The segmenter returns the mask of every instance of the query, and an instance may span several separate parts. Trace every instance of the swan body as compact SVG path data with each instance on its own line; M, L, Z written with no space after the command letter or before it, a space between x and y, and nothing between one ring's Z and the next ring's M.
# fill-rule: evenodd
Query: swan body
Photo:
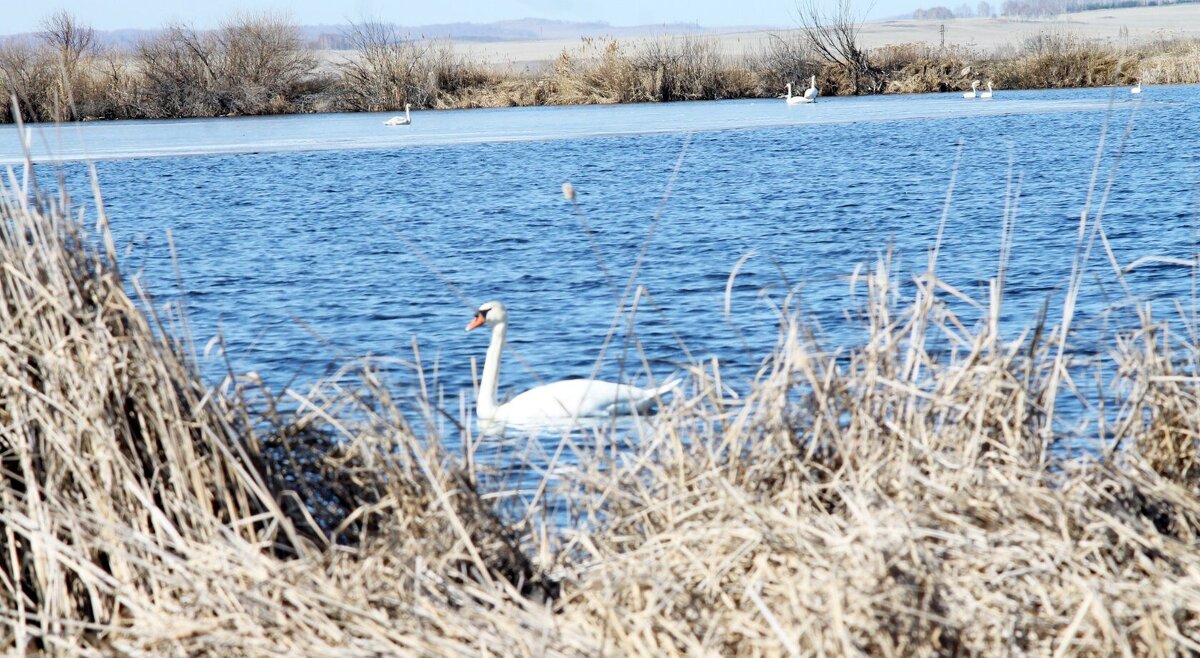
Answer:
M786 104L791 105L798 104L804 102L803 96L794 96L792 93L792 87L791 83L787 83L786 88Z
M977 90L980 84L980 80L974 80L971 85L972 87L971 91L963 93L963 97L969 99L973 99L977 97Z
M819 92L815 84L815 75L810 76L810 87L804 92L804 99L808 102L815 102Z
M815 74L811 79L812 86L804 92L804 95L793 95L791 82L786 84L787 89L786 98L787 105L791 105L805 103L814 103L818 92L815 88Z
M390 119L385 122L385 126L394 126L411 125L410 106L407 102L404 107L405 111L405 115L403 117L397 116Z
M985 99L991 99L993 96L992 82L988 80L987 85L987 90L980 93L980 98Z
M585 418L598 418L636 414L647 411L666 394L674 390L679 384L679 380L671 380L658 387L644 388L592 379L569 379L535 387L521 393L505 404L496 404L500 364L507 333L507 313L503 303L492 301L480 306L470 324L466 328L467 332L486 324L492 330L477 401L477 415L480 420L515 425L540 425Z
M1142 90L1140 78L1136 83L1130 90L1130 94L1141 94Z

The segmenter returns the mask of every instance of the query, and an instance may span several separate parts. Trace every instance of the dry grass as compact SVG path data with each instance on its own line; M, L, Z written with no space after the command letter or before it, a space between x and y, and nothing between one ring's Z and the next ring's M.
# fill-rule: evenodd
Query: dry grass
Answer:
M511 533L499 524L463 471L449 467L437 444L421 444L366 368L352 394L333 381L314 391L309 404L284 419L253 381L227 381L215 390L201 385L184 325L155 312L148 316L127 296L103 216L93 234L74 221L71 199L34 190L28 171L12 172L0 184L0 587L0 645L5 653L35 650L68 654L374 655L474 653L477 642L513 654L527 640L507 625L547 626L547 613L521 596L546 593ZM500 618L487 612L497 605L509 612Z
M197 374L184 318L129 299L103 218L91 233L73 219L81 208L62 194L34 190L27 172L9 172L0 187L0 648L68 655L899 655L1176 655L1200 650L1200 486L1197 347L1194 337L1141 311L1135 330L1112 336L1103 360L1079 364L1069 348L1070 301L1060 322L1006 338L999 329L1005 273L1001 262L987 298L968 306L937 274L936 249L926 272L902 287L886 259L853 279L853 298L867 338L859 346L825 350L785 303L779 343L742 396L721 385L718 364L696 365L690 387L625 449L575 450L575 464L522 520L502 516L479 488L477 470L420 436L436 425L437 410L424 398L397 400L370 365L353 365L303 395L288 391L279 400L252 377L234 377L207 389ZM1053 413L1084 365L1115 371L1092 459L1071 459L1053 446L1071 435ZM550 532L533 521L549 499L570 505L572 522ZM1084 213L1075 290L1098 227Z

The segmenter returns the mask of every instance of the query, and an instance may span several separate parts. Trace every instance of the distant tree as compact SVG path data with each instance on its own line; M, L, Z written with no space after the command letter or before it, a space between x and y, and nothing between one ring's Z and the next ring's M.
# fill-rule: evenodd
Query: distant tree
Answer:
M952 20L955 16L954 12L948 8L943 6L937 6L925 10L925 18L932 20Z
M954 10L955 18L968 18L972 17L974 13L969 4L965 3L960 4L958 8Z
M93 48L95 35L91 27L78 22L74 16L65 10L60 10L43 20L41 24L42 30L38 35L40 39L55 51L61 66L70 74L74 74L79 61Z
M976 15L980 17L992 17L992 9L989 3L984 0L980 0L977 6L976 11Z
M45 18L41 23L42 31L38 33L38 37L49 49L53 54L57 68L56 83L54 91L56 109L54 119L63 120L78 118L75 107L77 98L76 87L79 80L79 62L93 50L95 37L94 30L89 26L81 24L73 15L63 9Z
M1051 16L1061 13L1066 10L1067 6L1066 0L1006 0L1001 7L1001 13L1006 16L1013 16L1021 18L1030 18Z
M845 72L852 94L881 93L884 81L882 72L872 64L867 51L858 43L858 35L866 14L855 9L852 0L838 0L834 9L828 11L819 0L804 0L797 6L801 27L814 51L827 62L842 68Z

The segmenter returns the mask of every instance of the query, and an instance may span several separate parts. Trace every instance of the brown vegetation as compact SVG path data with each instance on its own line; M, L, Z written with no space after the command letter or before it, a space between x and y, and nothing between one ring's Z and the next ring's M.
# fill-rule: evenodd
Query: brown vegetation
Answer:
M1000 89L1030 89L1127 84L1139 78L1150 84L1200 83L1200 45L1193 41L1167 40L1130 47L1093 42L1066 35L1043 33L996 54L910 43L868 50L859 47L857 36L861 21L847 0L830 13L810 3L801 15L805 30L773 36L759 52L742 57L726 56L715 42L698 36L668 37L633 45L612 40L586 39L576 48L566 49L542 71L504 71L463 59L450 44L408 39L389 25L366 23L349 26L344 39L353 48L332 67L322 67L298 35L296 26L276 15L239 15L209 33L174 24L128 53L96 47L92 30L61 11L47 19L38 39L0 44L0 121L10 120L9 99L15 94L23 114L32 121L225 116L330 111L384 111L417 108L462 108L776 97L789 82L802 88L814 74L823 95L938 92L969 89L971 79L991 79Z
M715 363L694 365L690 386L623 450L574 447L575 470L558 472L521 516L504 516L495 502L516 492L481 495L482 472L471 458L471 431L464 459L447 453L438 437L425 434L440 412L426 399L397 400L371 365L352 365L287 406L253 377L233 375L212 389L200 381L185 318L128 298L96 187L97 232L85 232L72 199L14 176L0 183L0 652L78 655L808 655L1179 655L1200 650L1200 350L1190 316L1164 323L1142 306L1133 330L1113 334L1099 357L1072 355L1069 302L1061 323L1006 338L999 329L1005 277L1003 265L968 317L956 314L962 294L938 278L936 249L926 271L897 291L897 274L885 259L851 279L851 292L866 334L863 344L829 352L784 301L778 345L741 396L732 393ZM1077 389L1068 377L1090 366L1113 374L1088 458L1073 458L1054 447L1069 435L1054 419L1055 400ZM1082 214L1078 261L1089 262L1094 217ZM594 446L615 446L618 439L599 429Z

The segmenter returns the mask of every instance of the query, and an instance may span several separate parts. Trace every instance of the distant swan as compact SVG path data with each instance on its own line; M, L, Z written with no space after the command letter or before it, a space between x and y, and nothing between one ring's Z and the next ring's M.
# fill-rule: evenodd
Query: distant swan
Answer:
M815 75L810 76L810 88L805 91L804 98L807 102L814 102L819 94L819 90L816 88L815 81Z
M980 80L974 80L972 83L972 87L971 91L963 93L963 97L969 99L973 99L977 97L977 89L980 84Z
M403 117L397 116L390 119L385 122L385 126L394 126L407 125L411 124L410 110L410 106L407 102L404 107L405 111L405 115Z
M791 83L787 83L786 88L786 94L785 98L788 105L799 104L807 101L801 96L794 96L792 93L792 87Z
M987 83L987 91L981 92L979 97L982 99L990 99L993 97L992 82L989 80Z
M591 379L572 379L559 381L529 389L502 405L497 405L497 392L501 359L505 344L507 328L507 315L505 306L496 300L481 305L476 312L474 318L466 327L467 332L486 324L491 327L491 338L486 355L477 401L477 415L480 420L516 425L532 426L584 418L602 418L617 415L628 415L649 410L664 395L674 390L680 384L679 380L670 380L657 388L643 388Z
M1135 86L1130 89L1130 94L1141 94L1142 90L1140 79L1139 78L1136 82Z

